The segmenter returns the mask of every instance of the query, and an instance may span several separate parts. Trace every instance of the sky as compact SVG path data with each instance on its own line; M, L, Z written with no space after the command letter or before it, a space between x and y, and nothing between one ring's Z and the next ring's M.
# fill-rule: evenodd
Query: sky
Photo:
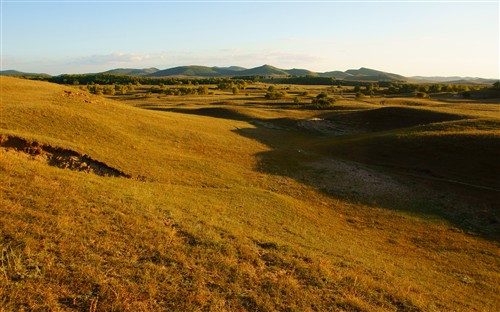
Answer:
M115 68L140 68L155 67L162 69L185 65L226 66L236 65L250 68L266 64L286 69L303 68L319 72L366 67L408 76L459 76L499 78L499 4L498 0L482 1L410 1L272 1L171 1L151 0L147 1L50 0L1 0L1 68L49 74L100 72Z

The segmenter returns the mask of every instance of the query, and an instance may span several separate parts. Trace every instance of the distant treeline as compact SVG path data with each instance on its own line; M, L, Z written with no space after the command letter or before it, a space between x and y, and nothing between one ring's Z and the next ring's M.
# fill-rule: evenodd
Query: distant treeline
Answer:
M298 76L296 77L276 78L271 80L271 82L276 83L286 84L301 85L334 85L338 84L337 80L333 77L329 77L307 76Z
M401 83L405 85L406 81L383 81L373 82L367 81L345 80L339 80L334 77L307 76L289 76L291 77L275 78L276 77L261 78L260 81L270 83L284 84L301 85L316 85L339 86L361 86L367 86L374 83L380 87L385 88L389 87L392 83Z
M245 79L223 78L176 78L172 77L168 78L160 78L144 77L124 75L106 74L72 74L70 75L64 75L49 77L37 77L36 80L43 80L60 84L85 85L99 84L100 85L109 85L120 84L125 85L130 84L139 85L189 85L193 84L200 85L218 84L225 82L239 84L243 83Z
M95 84L106 85L118 84L151 85L182 85L193 84L202 85L228 83L240 84L243 82L262 82L276 84L311 85L326 85L330 86L334 85L343 86L366 86L370 82L362 81L356 81L338 80L333 77L303 76L278 77L258 76L246 76L227 78L219 78L215 77L211 78L190 78L168 77L145 77L125 75L109 74L67 74L63 75L47 77L41 76L25 77L31 79L42 80L60 84L87 85ZM391 82L383 81L376 83L381 87L388 87Z
M420 93L424 96L428 93L451 92L465 93L474 90L485 88L485 86L472 86L456 84L418 84L405 82L383 81L375 82L342 80L338 80L333 77L305 76L274 77L264 76L246 76L227 78L219 78L215 77L209 78L147 77L100 73L102 74L74 74L55 76L42 76L38 75L23 77L30 79L47 81L60 84L79 85L87 86L96 85L124 85L128 86L147 85L159 86L163 89L168 85L184 85L188 86L211 85L217 85L217 88L223 90L228 89L245 89L247 84L253 82L263 82L271 84L312 85L341 86L350 86L354 87L354 92L362 93L365 95L393 95L411 93ZM493 88L499 89L498 81Z

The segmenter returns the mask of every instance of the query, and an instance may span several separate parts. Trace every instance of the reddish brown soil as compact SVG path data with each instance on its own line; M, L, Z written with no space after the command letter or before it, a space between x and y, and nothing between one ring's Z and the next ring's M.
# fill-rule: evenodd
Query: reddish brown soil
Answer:
M0 146L8 150L12 150L32 156L32 158L45 161L50 165L65 169L96 174L100 176L121 177L131 178L131 176L117 169L111 167L99 161L93 159L87 155L83 155L77 152L71 150L55 147L37 142L32 142L19 137L2 135L4 136L0 136Z

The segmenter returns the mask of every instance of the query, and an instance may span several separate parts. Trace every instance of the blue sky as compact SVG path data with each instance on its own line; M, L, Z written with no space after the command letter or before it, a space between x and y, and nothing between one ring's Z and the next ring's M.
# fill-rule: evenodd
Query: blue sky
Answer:
M119 67L145 68L150 67L167 68L182 65L233 66L253 67L268 64L283 68L305 68L316 71L346 70L351 68L368 67L410 76L419 75L453 75L499 78L499 2L494 2L324 2L209 2L184 2L56 1L38 1L2 0L2 69L14 69L31 72L45 72L50 74L96 72Z

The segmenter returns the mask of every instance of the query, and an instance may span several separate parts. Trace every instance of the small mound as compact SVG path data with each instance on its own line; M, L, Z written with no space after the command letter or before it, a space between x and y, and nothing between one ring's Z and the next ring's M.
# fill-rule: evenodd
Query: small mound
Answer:
M122 177L131 178L131 176L117 169L111 167L103 163L93 159L87 155L83 155L71 150L55 147L37 142L30 142L22 138L2 135L4 136L0 136L0 146L8 150L12 150L29 155L38 160L45 161L50 165L65 169L95 174L100 176L113 177Z
M322 118L337 122L348 122L353 125L357 125L361 128L373 131L382 131L410 127L432 123L450 121L463 119L464 117L459 115L444 113L423 109L400 107L384 107L382 108L353 112L328 116L328 115Z
M361 132L361 131L357 129L346 123L334 122L330 120L326 119L316 118L312 118L308 119L297 120L296 125L300 128L314 132L318 132L324 134L336 136L346 135L350 135L355 134Z

